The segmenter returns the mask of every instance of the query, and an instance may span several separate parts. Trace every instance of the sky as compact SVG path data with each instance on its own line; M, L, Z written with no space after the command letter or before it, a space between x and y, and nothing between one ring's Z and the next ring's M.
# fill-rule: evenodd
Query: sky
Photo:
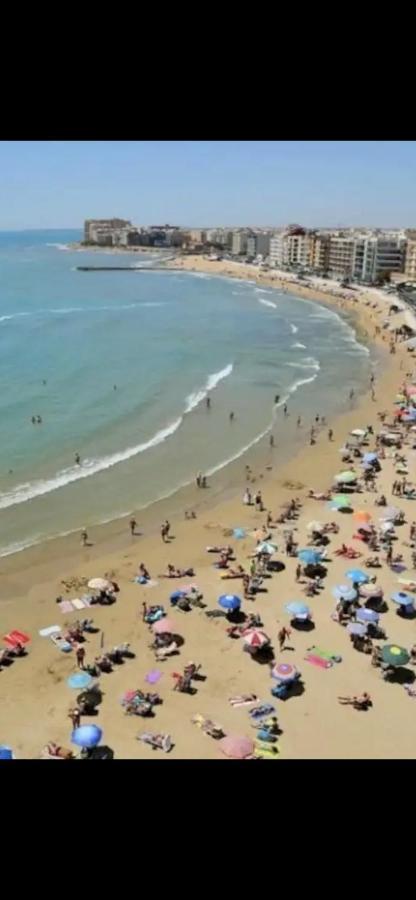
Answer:
M240 225L279 225L298 223L308 226L369 225L391 227L416 227L416 141L59 141L1 141L0 146L0 230L34 228L81 228L85 218L122 217L138 224L173 223L187 226Z

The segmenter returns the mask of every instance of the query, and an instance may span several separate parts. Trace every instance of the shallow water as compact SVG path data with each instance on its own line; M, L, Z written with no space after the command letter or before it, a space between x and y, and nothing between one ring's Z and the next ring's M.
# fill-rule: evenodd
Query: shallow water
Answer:
M357 341L351 326L332 310L286 293L227 278L171 271L103 272L76 272L76 265L117 265L117 255L70 251L66 245L80 236L74 232L26 232L0 235L0 554L51 536L107 520L138 509L194 480L199 469L226 486L230 463L266 440L271 428L280 447L294 440L293 419L299 414L309 426L316 412L328 416L343 407L351 386L358 393L369 380L370 352ZM121 254L121 265L145 266L156 261L155 256ZM287 401L291 417L284 420L282 406ZM43 424L32 425L31 416L40 414ZM76 451L83 459L80 467L73 462ZM211 410L206 408L207 393L211 399Z

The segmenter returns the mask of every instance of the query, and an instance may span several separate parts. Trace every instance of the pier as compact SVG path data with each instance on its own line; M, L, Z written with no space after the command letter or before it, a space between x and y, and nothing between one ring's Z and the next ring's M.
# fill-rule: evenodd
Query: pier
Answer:
M158 266L153 265L151 266L76 266L77 271L89 272L90 271L128 271L133 272L153 270L163 270L168 267L162 265Z

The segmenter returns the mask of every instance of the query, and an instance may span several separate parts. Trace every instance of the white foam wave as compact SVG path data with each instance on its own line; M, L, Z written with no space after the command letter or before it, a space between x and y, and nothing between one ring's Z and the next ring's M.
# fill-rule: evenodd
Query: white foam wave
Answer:
M291 330L293 334L297 333L299 329L298 328L297 326L292 323L289 323L290 325Z
M54 247L62 251L66 251L71 249L68 244L58 243L46 243L46 246L50 247Z
M223 369L216 373L214 373L208 376L205 386L199 390L190 394L186 399L185 414L190 412L195 408L207 397L208 393L216 388L216 387L223 379L228 377L233 372L233 364L230 363Z
M272 301L266 299L261 297L258 297L258 302L263 305L276 309L277 309L277 304Z
M0 494L0 509L5 509L12 506L17 505L64 487L69 484L108 469L137 455L163 442L179 428L183 420L182 415L173 422L159 431L147 441L124 450L98 459L85 460L82 466L75 466L62 470L50 479L42 479L17 485L13 490Z
M300 379L294 382L294 383L289 390L289 394L293 394L297 391L299 387L306 384L311 383L316 379L317 375L317 373L309 378Z
M31 311L27 311L7 314L0 316L0 322L23 317L40 317L50 315L68 315L78 313L92 314L98 312L106 312L104 311L115 312L124 311L138 308L153 307L160 307L166 305L164 302L152 301L143 301L136 303L89 307L69 307L42 309Z
M303 344L299 342L296 342L290 346L294 349L306 349L306 345Z
M256 293L273 293L273 290L262 288L258 288L259 287L255 288L255 290Z
M306 357L297 362L286 362L285 365L290 367L304 369L314 369L319 372L321 367L319 360L313 357Z

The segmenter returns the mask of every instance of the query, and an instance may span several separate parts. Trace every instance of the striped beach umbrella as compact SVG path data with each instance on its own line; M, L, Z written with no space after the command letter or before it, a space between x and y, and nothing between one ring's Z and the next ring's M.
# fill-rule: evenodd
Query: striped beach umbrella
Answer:
M264 632L257 629L251 629L244 633L243 637L245 645L256 649L260 649L266 646L270 643L270 639Z
M290 664L286 663L279 663L274 666L272 670L271 674L273 678L282 682L288 682L292 681L297 677L298 671L296 667Z

